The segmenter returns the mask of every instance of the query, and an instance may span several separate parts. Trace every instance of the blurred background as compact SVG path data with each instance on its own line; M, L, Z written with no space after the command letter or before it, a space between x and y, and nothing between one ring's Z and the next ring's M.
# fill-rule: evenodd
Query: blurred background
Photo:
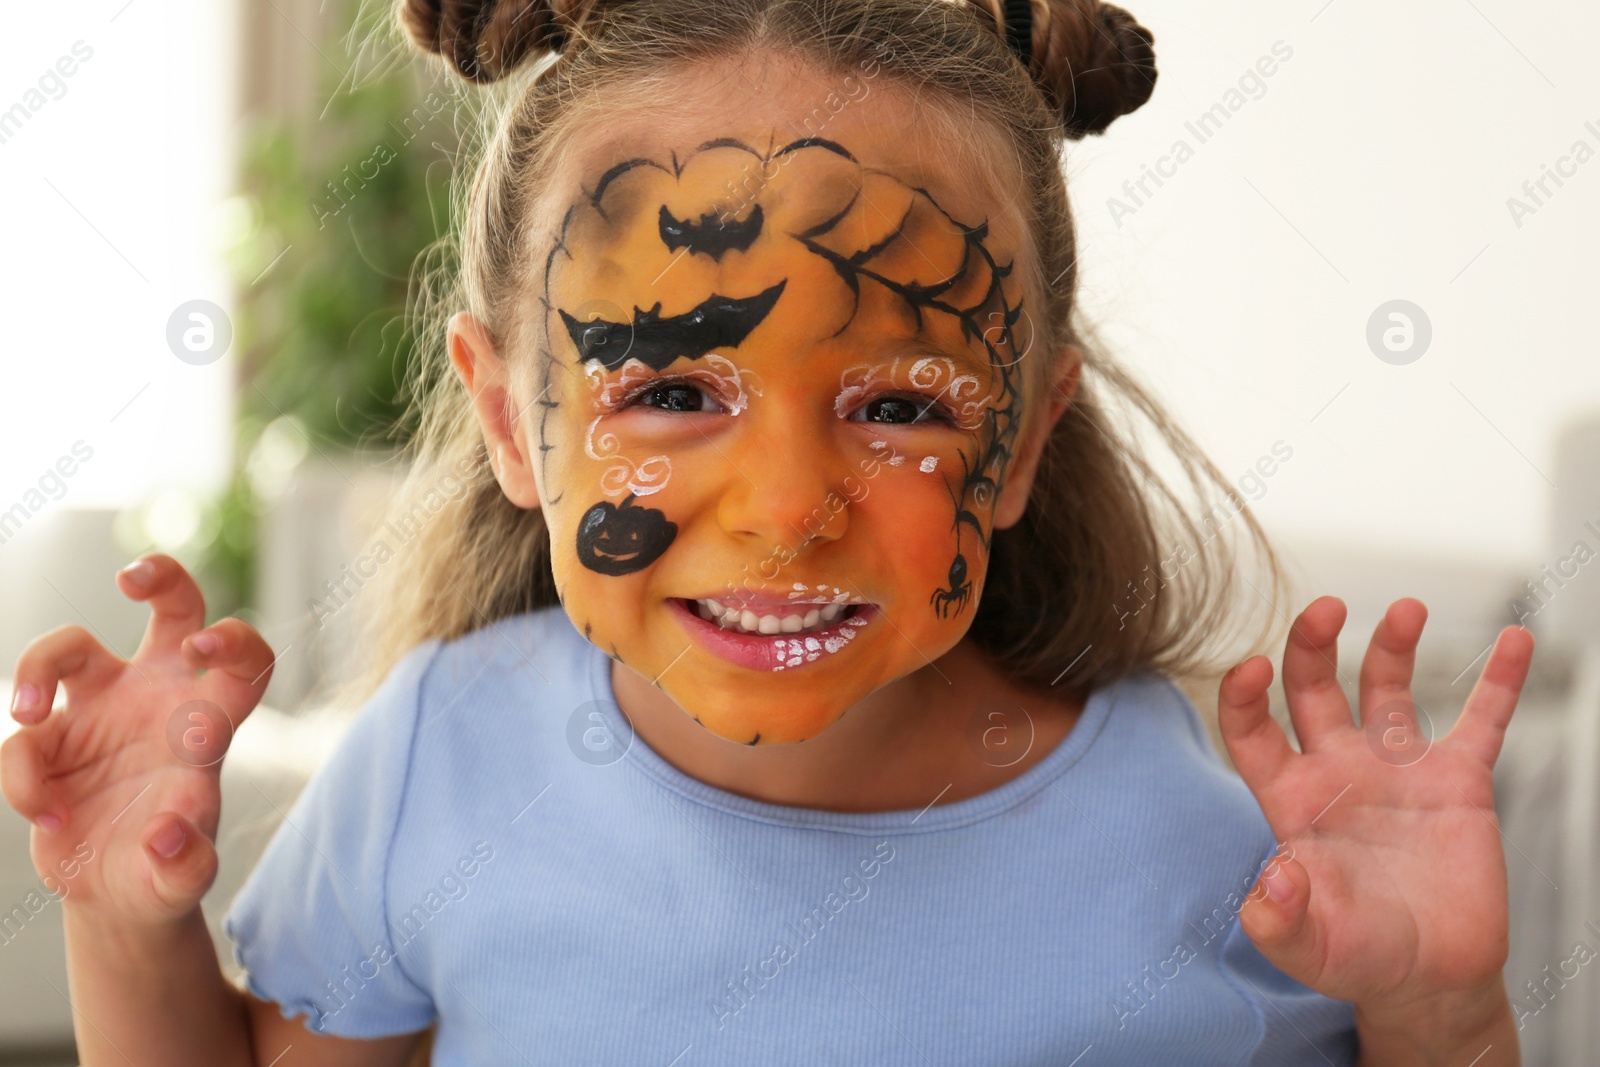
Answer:
M1512 894L1513 945L1506 973L1527 1065L1592 1063L1600 1032L1600 878L1600 563L1600 300L1600 91L1588 48L1600 27L1594 5L1483 0L1240 2L1141 0L1127 5L1155 34L1160 80L1151 102L1064 157L1079 226L1082 307L1114 353L1180 417L1233 482L1292 567L1294 596L1271 606L1286 619L1323 592L1350 605L1341 661L1352 681L1373 624L1400 595L1428 603L1416 699L1439 734L1455 719L1499 627L1522 622L1539 638L1533 671L1495 775ZM0 371L0 680L29 639L64 623L82 624L123 657L134 652L147 616L115 591L111 574L142 551L169 551L201 575L212 618L236 613L258 626L279 655L266 705L245 723L224 767L223 869L206 905L226 961L220 916L289 803L339 735L339 711L308 713L320 689L349 672L351 606L370 567L374 506L401 475L398 391L413 351L406 299L428 246L446 232L464 86L408 58L382 1L93 0L12 10L0 49L0 176L12 253L0 267L14 331ZM74 1063L59 914L29 862L26 824L0 810L0 1064ZM1192 694L1207 715L1215 690Z

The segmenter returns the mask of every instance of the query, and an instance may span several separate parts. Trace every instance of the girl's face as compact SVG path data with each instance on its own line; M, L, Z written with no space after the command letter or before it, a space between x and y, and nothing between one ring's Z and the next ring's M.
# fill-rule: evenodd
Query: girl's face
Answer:
M869 693L932 663L964 637L978 608L1004 475L1017 445L1030 319L1022 307L1021 218L1010 204L984 203L901 110L853 96L819 131L781 115L698 117L665 133L646 124L571 160L570 195L544 205L550 229L537 244L533 382L520 399L519 449L532 469L551 538L554 575L566 612L589 640L659 688L711 733L743 744L799 742L816 735Z

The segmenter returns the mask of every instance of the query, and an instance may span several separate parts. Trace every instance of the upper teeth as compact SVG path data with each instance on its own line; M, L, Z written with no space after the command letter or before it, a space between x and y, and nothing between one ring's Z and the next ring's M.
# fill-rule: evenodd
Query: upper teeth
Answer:
M709 599L700 599L693 602L702 618L716 621L725 628L735 628L746 632L766 634L794 633L823 628L837 619L848 605L836 603L820 606L812 606L802 614L797 612L758 615L752 610L731 608Z

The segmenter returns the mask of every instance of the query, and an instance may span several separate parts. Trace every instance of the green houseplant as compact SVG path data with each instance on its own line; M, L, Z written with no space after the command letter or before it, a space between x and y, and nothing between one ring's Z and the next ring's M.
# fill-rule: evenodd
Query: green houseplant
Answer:
M213 605L212 615L248 613L256 571L258 518L270 492L298 462L364 450L391 451L406 442L403 386L410 371L415 338L406 314L413 270L428 263L420 255L448 230L452 155L456 151L455 102L446 92L428 88L417 66L408 63L353 88L326 62L315 68L327 74L318 90L328 107L316 122L264 115L253 121L241 143L238 239L228 255L236 296L233 308L236 378L235 463L227 487L209 503L203 543L187 546Z

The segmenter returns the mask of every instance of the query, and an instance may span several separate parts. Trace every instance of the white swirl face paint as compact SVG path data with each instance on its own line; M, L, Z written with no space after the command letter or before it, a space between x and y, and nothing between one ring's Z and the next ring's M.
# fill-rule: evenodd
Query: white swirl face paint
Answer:
M880 375L877 370L866 365L860 365L847 369L841 376L840 393L835 402L835 415L841 419L847 417L850 411L873 387L881 384L892 386L893 382L892 375Z
M924 473L931 473L936 469L938 461L938 457L934 455L928 455L922 459L919 465L919 470Z
M599 447L605 451L597 451L594 432L601 417L596 417L588 424L584 439L585 452L590 458L601 461L609 460L613 461L600 478L600 487L607 496L617 496L629 492L639 497L648 496L664 488L670 475L670 459L665 455L652 456L638 464L621 454L618 439L609 431L599 438Z
M604 368L600 363L586 362L583 367L590 391L607 409L614 407L628 391L638 384L654 376L654 372L640 361L630 358L620 367L617 381L607 382Z
M731 394L731 399L725 401L731 415L739 415L749 404L749 394L762 395L758 377L752 371L738 367L725 357L714 353L708 353L701 360L710 366L693 368L684 376L699 379L721 386L724 394ZM750 379L747 392L746 378Z
M911 369L909 378L913 386L921 390L937 389L955 409L955 420L965 431L975 432L983 425L987 398L978 377L970 374L957 374L955 361L947 357L929 357L917 361Z
M617 436L608 432L595 439L595 430L602 414L589 422L584 439L585 453L597 461L614 460L599 480L602 492L611 497L630 493L641 498L653 494L665 487L670 475L670 459L665 455L654 455L638 463L621 454ZM748 407L750 394L762 395L753 372L740 369L722 355L710 353L701 358L708 366L693 368L671 377L703 381L720 397L732 397L724 401L731 414L737 415ZM596 363L586 364L584 369L591 392L608 414L636 387L661 376L641 361L631 358L623 363L616 381L607 381L603 367Z
M932 400L945 400L955 423L964 431L975 432L983 426L988 398L979 379L975 375L958 373L955 361L947 357L926 357L916 361L904 376L906 384L902 384L897 372L899 364L860 365L847 369L841 377L841 391L835 402L835 414L842 419L856 406L876 393L903 390L930 394Z
M703 382L714 392L732 415L738 415L748 407L750 395L762 396L758 377L753 371L740 368L723 356L712 351L699 358L695 366L663 376L636 358L628 358L621 366L614 381L606 381L606 371L597 363L585 363L584 370L592 391L609 412L636 386L654 379L685 379Z

